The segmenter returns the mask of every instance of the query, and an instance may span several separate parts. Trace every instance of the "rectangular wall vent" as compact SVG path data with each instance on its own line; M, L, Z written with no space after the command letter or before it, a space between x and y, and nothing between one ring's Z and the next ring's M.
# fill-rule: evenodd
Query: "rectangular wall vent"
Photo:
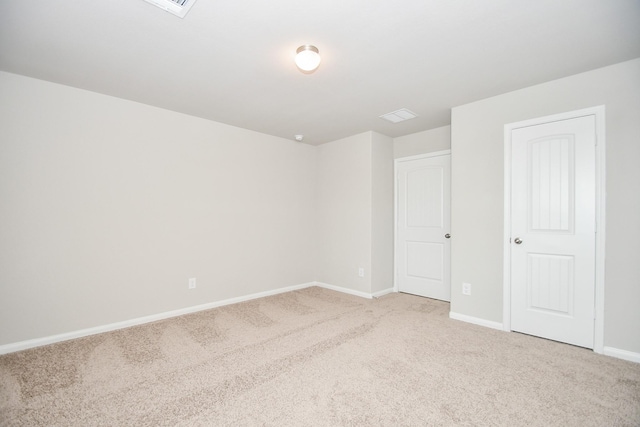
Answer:
M195 2L197 0L145 0L145 1L158 7L181 18L185 16Z

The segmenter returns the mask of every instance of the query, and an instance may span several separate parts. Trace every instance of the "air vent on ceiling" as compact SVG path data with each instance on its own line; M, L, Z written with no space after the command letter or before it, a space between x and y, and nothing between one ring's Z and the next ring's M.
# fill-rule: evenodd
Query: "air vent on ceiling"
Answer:
M185 16L196 0L145 0L145 1L158 7L181 18Z
M379 116L381 118L389 121L395 124L396 123L411 119L417 117L417 115L409 110L405 108L398 110Z

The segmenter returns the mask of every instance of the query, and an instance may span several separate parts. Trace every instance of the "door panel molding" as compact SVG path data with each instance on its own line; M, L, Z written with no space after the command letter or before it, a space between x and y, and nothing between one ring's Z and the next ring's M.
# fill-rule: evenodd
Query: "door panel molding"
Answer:
M596 218L595 259L595 289L594 352L604 354L604 296L605 278L604 274L605 260L605 180L606 176L605 165L606 142L605 137L605 105L594 107L507 124L504 127L504 226L503 249L503 330L511 332L511 230L512 226L511 209L511 193L512 131L521 128L537 125L587 116L595 116L596 148L595 182Z

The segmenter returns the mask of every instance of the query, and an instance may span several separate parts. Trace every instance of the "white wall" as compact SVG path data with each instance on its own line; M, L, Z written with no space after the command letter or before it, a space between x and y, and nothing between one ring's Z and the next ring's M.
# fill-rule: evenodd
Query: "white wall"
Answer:
M392 288L393 274L393 143L391 138L372 132L367 132L318 146L318 281L330 285L367 295ZM365 277L358 277L358 268L364 268Z
M393 139L381 134L372 132L372 161L371 165L372 171L372 247L371 251L372 267L371 293L375 293L384 291L393 288L394 266L394 184L393 175L394 171L393 156Z
M444 126L400 137L396 137L393 144L394 154L394 158L399 158L451 149L451 126Z
M451 310L456 313L496 322L502 322L503 262L503 192L504 124L600 105L606 106L606 203L605 346L632 352L640 353L640 245L640 167L640 59L631 61L561 79L454 108L452 114L452 291ZM471 297L461 295L461 282L470 282L473 288Z
M315 212L316 148L310 146L111 97L7 73L0 73L0 345L98 326L162 312L313 281L315 272ZM187 278L197 277L197 290L187 290ZM356 233L353 244L368 246Z
M317 277L320 282L370 294L371 288L371 233L372 219L371 208L372 198L371 175L371 133L367 132L318 146L318 225L318 254ZM365 268L365 277L358 277L358 268Z

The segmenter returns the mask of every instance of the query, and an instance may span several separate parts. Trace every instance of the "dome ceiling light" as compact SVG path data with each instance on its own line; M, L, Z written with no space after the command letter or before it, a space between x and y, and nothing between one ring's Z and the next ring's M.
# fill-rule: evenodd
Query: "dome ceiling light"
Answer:
M302 71L306 73L311 73L317 69L321 61L318 48L312 45L307 44L299 47L296 51L295 62L298 68Z

